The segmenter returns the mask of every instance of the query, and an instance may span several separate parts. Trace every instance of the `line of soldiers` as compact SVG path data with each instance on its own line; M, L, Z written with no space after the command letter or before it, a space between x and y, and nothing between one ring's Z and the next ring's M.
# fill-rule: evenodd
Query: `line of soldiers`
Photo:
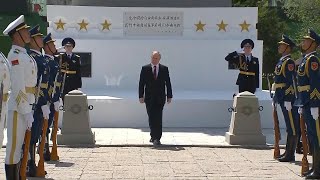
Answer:
M287 138L285 152L277 158L281 162L286 162L295 161L295 151L302 132L305 130L300 129L300 114L304 122L302 125L306 124L306 130L309 143L309 150L312 155L313 161L311 170L302 173L308 179L320 179L320 133L319 118L320 96L320 72L319 68L320 62L319 58L316 52L317 47L320 45L320 36L312 30L309 30L307 35L303 37L301 44L299 45L303 57L302 61L297 68L295 62L291 57L291 52L296 45L288 36L283 35L278 47L278 51L282 56L275 66L273 90L275 91L273 102L280 105L284 118L286 126ZM303 149L303 151L308 151L307 149Z
M7 140L5 162L6 179L11 180L25 179L26 176L35 177L45 177L44 167L40 173L39 167L43 167L39 160L38 167L36 166L35 157L36 143L43 144L42 151L40 146L38 152L41 160L50 161L51 157L49 147L49 128L53 123L55 116L59 110L60 102L69 91L81 88L80 57L72 53L75 43L72 38L65 38L61 45L65 47L66 53L62 54L58 54L56 47L50 33L45 37L40 33L40 29L38 25L29 30L29 26L25 23L24 16L22 15L9 24L3 32L4 35L9 35L12 41L12 46L7 58L0 52L0 105L1 109L0 132L0 136L1 148L3 141L3 130L7 122ZM28 44L30 47L29 51L24 47ZM43 49L46 54L41 54ZM46 129L44 123L48 125ZM22 160L26 158L26 163ZM30 138L30 142L26 139ZM31 132L31 137L28 137Z

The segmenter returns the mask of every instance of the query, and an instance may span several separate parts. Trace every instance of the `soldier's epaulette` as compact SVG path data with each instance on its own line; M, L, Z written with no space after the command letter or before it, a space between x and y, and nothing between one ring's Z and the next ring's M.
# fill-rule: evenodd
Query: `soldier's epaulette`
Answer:
M79 58L80 58L80 56L76 54L75 56Z
M18 49L16 49L15 48L14 53L19 54L20 50Z

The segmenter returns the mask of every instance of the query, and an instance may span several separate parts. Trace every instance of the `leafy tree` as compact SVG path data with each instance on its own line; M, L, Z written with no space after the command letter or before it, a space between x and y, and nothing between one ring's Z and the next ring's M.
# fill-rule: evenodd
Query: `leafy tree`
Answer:
M306 34L308 28L311 28L320 33L320 0L281 0L279 1L283 3L283 9L284 9L287 16L292 20L296 22L300 23L299 30L295 32L297 36L301 36Z

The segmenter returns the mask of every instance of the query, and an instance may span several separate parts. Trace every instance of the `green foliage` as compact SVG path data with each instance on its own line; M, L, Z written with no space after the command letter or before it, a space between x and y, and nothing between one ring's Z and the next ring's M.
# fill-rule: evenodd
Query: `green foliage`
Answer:
M292 34L293 36L296 40L300 40L302 36L306 34L307 33L307 29L310 28L314 30L318 33L320 33L320 0L280 0L283 4L283 8L288 18L296 25L295 30Z
M7 26L9 24L15 19L21 15L19 14L0 14L1 21L0 24L0 51L7 55L11 47L11 39L8 37L10 36L4 36L2 32ZM38 24L40 25L40 30L42 34L46 34L47 30L47 23L43 21L41 17L36 13L30 13L24 16L27 24L31 27L32 27Z

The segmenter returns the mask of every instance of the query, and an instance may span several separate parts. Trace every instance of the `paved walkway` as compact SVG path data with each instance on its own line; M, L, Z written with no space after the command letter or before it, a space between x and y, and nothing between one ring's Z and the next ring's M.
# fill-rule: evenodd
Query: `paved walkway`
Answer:
M231 146L225 142L225 133L229 130L226 128L163 128L163 135L161 140L162 144L171 145L197 146L212 146L216 147L225 146ZM150 145L149 141L150 137L148 128L92 128L92 130L96 136L96 144L102 146L148 146ZM268 145L273 144L274 140L273 129L263 129L263 133L266 137ZM285 129L281 129L282 139L279 144L284 144L286 137ZM6 143L6 133L5 131L4 146Z
M111 147L89 148L59 148L60 162L50 162L45 165L48 174L46 179L62 180L76 180L74 179L87 180L118 179L131 179L135 180L140 179L170 180L179 179L191 179L195 180L210 179L214 180L221 179L232 180L275 179L288 180L303 179L299 176L301 155L298 155L297 162L289 163L280 163L272 159L273 150L269 149L222 148L167 146L157 148L151 147ZM0 166L0 179L5 179L3 166ZM3 148L0 153L0 158L3 159L4 155ZM28 178L31 179L44 179L46 178Z
M111 179L157 179L161 180L188 179L224 179L228 180L239 179L281 179L285 180L292 179L302 179L299 175L300 171L301 155L297 155L296 162L290 163L280 163L272 159L273 151L270 146L258 147L237 147L228 145L224 141L224 134L227 129L202 128L164 128L164 132L162 142L165 145L158 147L152 147L149 142L149 133L147 128L136 129L126 128L106 128L102 129L93 129L96 135L97 146L93 148L83 148L59 147L60 162L49 162L45 165L48 175L44 178L28 178L31 179L38 179L71 180L75 179L88 180ZM264 128L263 133L266 135L269 146L273 141L273 130ZM0 179L5 179L4 170L4 166L0 166ZM5 154L5 148L0 150L0 160L2 164ZM282 138L285 139L284 132ZM310 155L308 160L311 161Z

